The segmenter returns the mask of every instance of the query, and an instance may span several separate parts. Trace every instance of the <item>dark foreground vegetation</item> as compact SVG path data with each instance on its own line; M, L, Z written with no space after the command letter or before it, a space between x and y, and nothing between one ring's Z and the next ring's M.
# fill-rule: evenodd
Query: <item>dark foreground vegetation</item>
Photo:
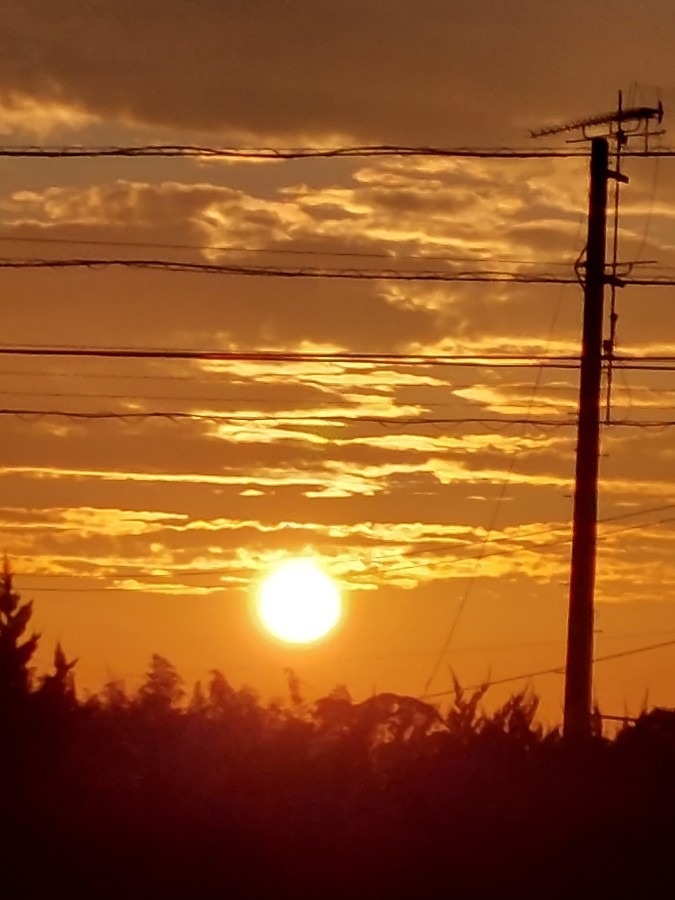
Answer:
M179 676L167 660L154 655L145 683L133 697L113 683L96 696L77 699L73 666L57 647L52 673L37 680L29 667L38 639L27 635L31 611L13 592L7 571L0 592L0 898L206 898L667 897L675 897L675 714L656 709L623 727L611 741L598 734L583 748L565 746L557 730L545 731L535 723L536 699L519 693L490 716L480 711L482 692L465 695L459 686L448 713L409 697L381 694L355 704L343 688L312 704L304 703L291 672L287 704L263 704L248 690L234 690L219 671L186 697Z

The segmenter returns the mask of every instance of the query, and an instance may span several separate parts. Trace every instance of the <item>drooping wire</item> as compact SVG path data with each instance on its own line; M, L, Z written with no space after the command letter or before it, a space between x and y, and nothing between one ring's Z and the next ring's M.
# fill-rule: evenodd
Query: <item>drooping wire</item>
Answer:
M459 547L460 551L478 547L480 559L510 554L513 549L513 544L520 540L517 550L537 550L565 545L571 542L571 534L562 534L564 526L555 526L526 533L522 535L506 535L499 537L489 537L488 541L475 542ZM673 503L647 509L613 515L599 519L599 524L606 524L635 516L674 509ZM598 539L604 541L617 534L673 522L674 517L668 517L649 523L623 526L601 535ZM450 549L447 544L434 544L411 551L409 555L422 555L446 553ZM418 569L424 562L405 562L387 567L387 574ZM485 555L485 545L491 545L507 543L511 545ZM469 561L478 558L474 553L454 558L453 562ZM549 536L557 538L546 543L538 543L531 538ZM389 557L379 557L377 562L386 562Z
M87 421L108 420L162 420L175 421L186 420L231 423L287 423L323 425L359 423L398 426L478 425L489 426L497 424L504 427L513 425L557 428L577 426L575 420L558 420L531 418L467 417L383 416L356 414L352 416L341 414L312 412L264 414L260 413L233 413L149 410L145 411L85 411L37 408L0 408L0 417L11 416L27 418L62 418Z
M642 236L638 249L634 256L635 260L639 263L649 236L649 232L654 210L659 179L660 167L660 161L657 157L654 164L648 209Z
M28 243L48 244L72 246L99 246L131 249L136 248L146 248L166 250L193 251L206 253L259 254L287 256L314 256L356 258L360 259L409 260L427 262L511 264L521 266L543 265L570 268L571 260L542 260L508 257L459 256L452 254L397 253L394 247L388 252L337 250L325 249L269 246L265 247L177 243L164 243L144 241L109 240L90 238L70 238L45 235L0 234L0 242L23 244Z
M492 148L448 148L428 146L365 145L335 147L267 148L229 148L192 145L165 145L87 147L74 145L54 146L0 146L0 157L61 159L68 158L139 158L143 157L202 158L275 161L308 159L418 157L497 159L579 158L589 156L585 149L542 148L537 150L502 147Z
M0 345L0 356L99 358L157 360L189 360L210 362L295 363L373 365L425 366L463 365L482 367L527 367L540 364L565 367L579 368L579 357L575 355L531 355L478 353L448 354L353 352L344 351L326 352L283 351L267 350L243 351L196 350L172 348L144 348L23 345ZM664 361L665 357L638 357L642 362L653 360Z
M446 271L434 270L368 269L321 267L293 267L199 263L165 259L91 258L84 257L63 259L29 258L0 258L0 269L26 270L71 269L96 269L112 267L180 273L194 273L226 276L354 280L444 283L499 283L505 285L531 285L578 284L577 274L567 276L548 272L526 273L495 269ZM673 287L675 278L669 275L659 275L652 277L620 276L621 286Z
M0 157L60 159L77 158L155 158L159 157L200 159L204 158L261 161L277 161L311 159L413 157L462 158L475 159L569 159L588 158L589 152L585 149L542 148L537 150L505 147L479 148L466 147L450 148L427 146L365 145L335 147L269 148L231 148L190 145L153 144L136 146L91 146L71 145L53 146L17 145L0 147ZM631 157L675 157L675 148L661 147L626 152Z
M485 686L492 687L533 678L534 677L555 674L564 675L566 671L566 665L562 665L519 674L498 679L487 679L482 683L465 686L464 690L476 690ZM595 657L592 662L596 664L637 655L659 649L675 646L675 640L669 640L600 656ZM454 689L430 694L423 694L418 699L429 700L454 694Z
M26 258L0 258L0 269L28 270L53 269L96 269L112 267L170 272L250 277L259 277L356 280L379 281L484 283L522 284L534 285L575 283L573 276L543 272L539 273L526 273L503 270L473 270L442 271L436 270L368 269L300 266L293 267L185 262L177 260L160 259L84 258L62 259Z
M447 635L424 687L424 692L428 691L442 664L448 652L471 595L472 590L480 570L491 535L494 529L511 480L515 470L518 453L516 449L511 455L506 475L502 483L495 507L489 525L485 540L471 576L461 599ZM551 343L561 310L564 288L561 288L550 326L545 346L549 347ZM529 416L533 407L536 395L541 385L544 369L540 365L530 395L527 408L527 416ZM577 238L581 227L581 220L578 227Z

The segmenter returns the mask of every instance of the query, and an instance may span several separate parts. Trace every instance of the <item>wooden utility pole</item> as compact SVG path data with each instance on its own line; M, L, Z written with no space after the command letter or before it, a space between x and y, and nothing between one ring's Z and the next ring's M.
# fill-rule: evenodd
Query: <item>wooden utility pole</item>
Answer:
M591 722L595 576L596 560L601 381L603 357L603 320L604 288L608 280L605 267L606 247L608 182L610 178L623 182L629 181L620 171L621 150L629 138L641 139L647 151L650 137L664 133L653 129L653 123L661 124L664 111L662 105L624 108L620 91L618 108L613 112L531 132L532 137L552 136L571 131L581 132L581 141L591 140L589 207L585 270L583 326L579 402L579 414L574 505L563 729L564 737L572 741L582 741L591 735ZM614 288L617 284L618 192L615 198L614 242L611 281ZM609 169L609 138L616 143L616 172ZM609 348L610 361L613 353L616 314L612 307L612 324ZM606 127L606 137L590 137L589 132Z
M606 226L609 149L607 138L593 138L591 148L589 206L584 294L582 347L579 398L579 414L574 505L563 729L565 738L580 740L590 736L591 726L594 596L596 558L598 481L604 288L605 284Z

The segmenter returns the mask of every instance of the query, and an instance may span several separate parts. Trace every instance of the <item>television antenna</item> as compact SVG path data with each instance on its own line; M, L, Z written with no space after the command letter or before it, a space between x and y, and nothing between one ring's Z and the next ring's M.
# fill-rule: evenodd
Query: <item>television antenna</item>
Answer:
M637 137L642 139L644 152L648 152L650 138L664 134L663 130L658 128L662 122L664 113L663 104L659 101L656 107L640 106L624 108L622 92L619 91L617 109L612 112L571 121L564 124L554 125L530 131L530 137L537 138L572 132L580 132L580 136L568 139L568 142L582 142L589 141L596 137L602 137L616 142L617 150L625 146L629 139ZM658 130L653 129L654 122Z

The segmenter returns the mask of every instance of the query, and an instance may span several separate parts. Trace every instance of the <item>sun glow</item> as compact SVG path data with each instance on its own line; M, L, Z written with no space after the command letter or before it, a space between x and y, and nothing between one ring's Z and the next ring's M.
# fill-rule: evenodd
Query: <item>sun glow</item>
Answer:
M288 643L307 644L319 640L335 628L342 616L342 604L339 591L334 581L310 558L290 559L281 565L262 582L258 599L257 612L266 630L275 637Z

